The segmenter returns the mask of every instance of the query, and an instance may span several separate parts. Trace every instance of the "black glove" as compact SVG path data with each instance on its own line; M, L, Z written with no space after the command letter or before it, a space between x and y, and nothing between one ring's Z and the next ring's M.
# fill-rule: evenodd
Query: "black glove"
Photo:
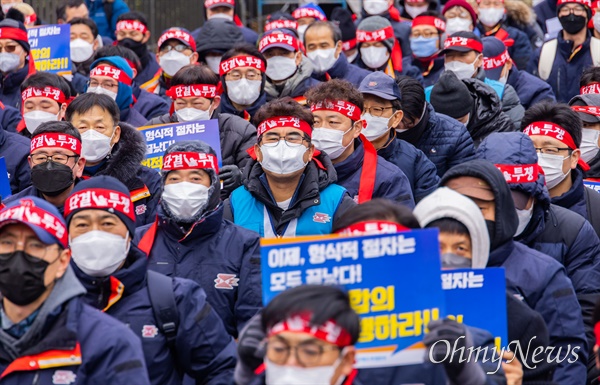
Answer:
M475 353L468 361L469 353L468 348L473 347L472 337L465 326L451 319L438 320L432 321L428 324L429 331L423 340L427 348L427 360L431 360L435 363L443 363L448 378L452 384L471 385L483 385L486 381L485 373L475 360ZM461 352L462 351L463 362L460 362ZM441 340L449 342L447 343L443 342L435 343Z
M223 195L228 196L237 188L242 185L242 174L239 168L235 165L227 165L222 167L219 173L219 178L222 182L222 186L221 190Z
M263 333L261 321L261 314L259 313L252 318L246 324L239 335L238 342L238 359L235 370L234 377L236 385L247 385L254 377L254 371L263 363L265 352L265 334Z

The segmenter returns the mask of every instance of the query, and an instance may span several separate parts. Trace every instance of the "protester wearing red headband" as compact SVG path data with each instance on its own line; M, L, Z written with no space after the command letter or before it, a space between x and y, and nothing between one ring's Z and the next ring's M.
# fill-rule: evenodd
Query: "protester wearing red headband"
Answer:
M410 38L410 42L413 59L412 64L420 70L425 81L424 85L429 86L435 83L444 69L444 58L438 55L442 48L445 36L445 31L446 27L445 18L435 11L426 11L412 20L412 25Z
M327 21L324 11L314 2L311 2L296 9L292 12L292 17L297 21L298 25L297 30L300 40L303 41L305 32L309 25L317 21Z
M255 31L245 26L240 19L235 13L235 0L206 0L204 3L204 7L206 11L206 20L210 20L215 18L219 18L234 22L239 27L245 42L249 44L256 45L259 36ZM192 35L197 39L200 33L202 27L192 31Z

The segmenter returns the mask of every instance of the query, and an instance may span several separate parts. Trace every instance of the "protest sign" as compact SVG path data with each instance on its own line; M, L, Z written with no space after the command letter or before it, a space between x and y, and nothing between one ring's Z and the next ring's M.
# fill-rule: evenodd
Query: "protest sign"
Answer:
M9 197L12 193L10 185L10 176L7 170L6 161L4 157L0 157L0 199L3 200Z
M45 25L33 27L28 29L28 38L31 49L31 56L33 57L36 69L38 71L54 73L63 76L72 74L70 56L70 24L60 24L58 25Z
M583 182L585 186L597 192L600 192L600 181L593 180L589 180L585 179Z

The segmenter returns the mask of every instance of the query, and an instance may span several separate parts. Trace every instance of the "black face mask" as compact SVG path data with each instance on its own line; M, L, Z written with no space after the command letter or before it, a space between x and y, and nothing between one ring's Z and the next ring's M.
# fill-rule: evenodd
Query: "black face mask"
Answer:
M490 251L494 250L496 247L501 246L495 244L496 221L487 220L487 218L485 221L489 236L490 240Z
M570 34L575 34L579 32L586 27L587 18L584 16L577 16L572 13L568 15L560 17L559 20L561 25L566 32Z
M30 304L39 298L46 290L44 279L45 272L50 263L30 255L22 251L16 251L12 253L0 254L0 292L11 302L19 306L24 306Z
M125 39L118 41L117 44L119 45L130 49L141 59L145 56L148 50L146 43L138 42L130 38L125 38Z
M73 170L68 166L53 161L49 161L35 166L31 169L31 178L33 186L38 190L48 196L57 196L69 188L74 183Z

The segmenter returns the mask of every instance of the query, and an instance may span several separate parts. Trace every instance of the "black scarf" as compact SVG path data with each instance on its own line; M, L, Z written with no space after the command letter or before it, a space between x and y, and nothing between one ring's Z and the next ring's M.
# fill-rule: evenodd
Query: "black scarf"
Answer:
M401 132L396 131L396 137L402 140L406 141L415 146L428 126L429 122L429 112L426 103L424 113L418 124L404 132L400 133Z

